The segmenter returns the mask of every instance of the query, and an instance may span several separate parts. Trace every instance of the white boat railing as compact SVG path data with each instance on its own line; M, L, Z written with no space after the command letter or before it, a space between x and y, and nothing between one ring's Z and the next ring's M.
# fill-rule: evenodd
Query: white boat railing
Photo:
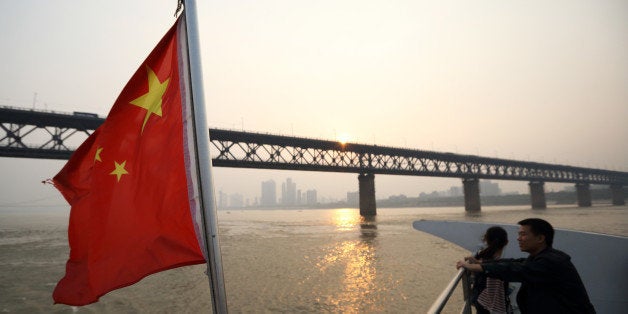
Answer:
M433 304L430 308L427 313L430 314L437 314L441 312L447 303L449 299L455 290L458 283L462 281L462 285L464 302L464 306L460 313L465 314L471 314L470 297L470 278L469 272L464 269L465 268L460 268L458 272L455 277L451 280L447 286L441 293Z

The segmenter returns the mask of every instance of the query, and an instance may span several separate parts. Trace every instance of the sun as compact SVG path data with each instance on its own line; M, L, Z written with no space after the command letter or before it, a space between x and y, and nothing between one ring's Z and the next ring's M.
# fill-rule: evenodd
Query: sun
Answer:
M338 135L337 141L340 143L344 145L345 144L350 140L350 135L346 133L342 133Z

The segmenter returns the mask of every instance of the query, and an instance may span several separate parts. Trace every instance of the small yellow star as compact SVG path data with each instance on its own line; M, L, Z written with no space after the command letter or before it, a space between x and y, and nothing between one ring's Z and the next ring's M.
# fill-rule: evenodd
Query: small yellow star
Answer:
M159 79L152 69L146 66L148 74L148 83L149 91L145 94L137 98L129 103L147 110L142 126L142 132L151 114L162 116L162 98L167 88L169 82L169 78L164 81L165 82L160 82Z
M126 160L121 163L123 164L118 164L118 163L114 161L115 167L114 171L111 172L110 175L116 175L117 177L117 181L119 182L122 175L128 174L127 170L125 168Z
M95 152L94 162L97 161L103 162L102 161L100 154L102 152L103 148L104 147L97 147L96 154Z

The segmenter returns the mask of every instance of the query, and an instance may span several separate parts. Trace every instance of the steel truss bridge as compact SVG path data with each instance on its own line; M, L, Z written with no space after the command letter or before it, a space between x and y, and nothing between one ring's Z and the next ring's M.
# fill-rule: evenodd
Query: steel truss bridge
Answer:
M628 173L615 171L485 157L411 149L337 142L325 140L210 128L212 164L217 167L252 168L334 172L445 177L456 177L466 179L483 179L516 180L536 182L558 182L590 184L628 185ZM0 107L0 128L5 133L0 133L0 157L15 157L57 159L68 159L78 145L105 120L94 114L81 112L67 113Z

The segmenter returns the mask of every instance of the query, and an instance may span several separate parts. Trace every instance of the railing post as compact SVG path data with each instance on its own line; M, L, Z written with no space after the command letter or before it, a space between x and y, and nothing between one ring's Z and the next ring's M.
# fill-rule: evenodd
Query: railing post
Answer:
M470 272L468 271L464 271L462 278L463 298L464 302L464 306L461 312L463 314L472 314L470 299L471 295L471 287Z
M449 282L447 286L441 293L435 301L430 308L427 313L430 314L439 314L443 309L457 286L458 282L463 281L464 307L461 313L467 314L471 314L471 309L469 301L470 289L469 272L464 269L465 268L460 268L453 279Z

